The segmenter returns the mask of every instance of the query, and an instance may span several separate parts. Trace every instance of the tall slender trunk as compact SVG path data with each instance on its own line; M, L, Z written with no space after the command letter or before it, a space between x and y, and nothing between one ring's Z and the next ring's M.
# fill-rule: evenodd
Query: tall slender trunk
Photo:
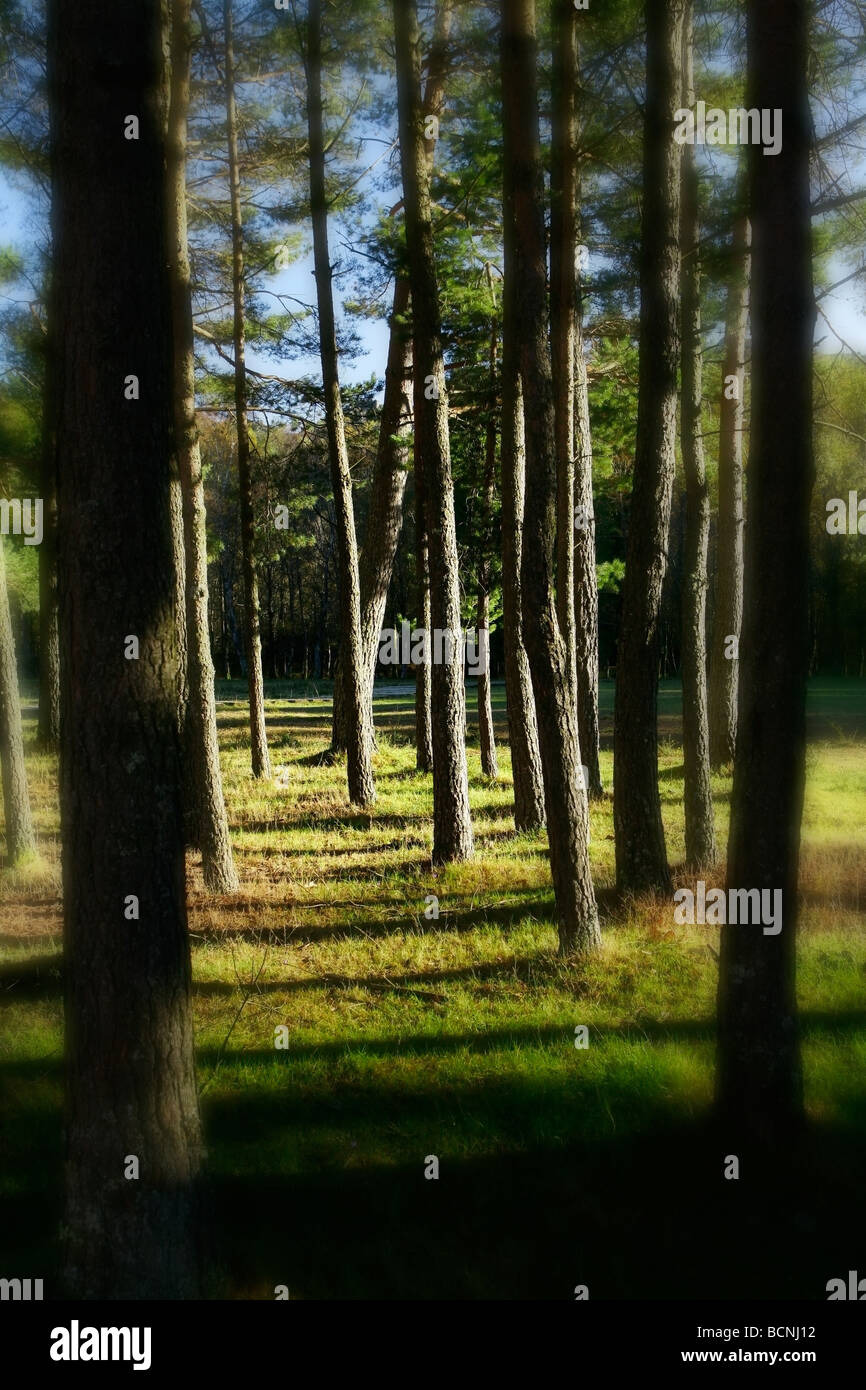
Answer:
M361 622L368 703L371 699L380 637L403 520L403 501L407 481L412 414L410 383L412 372L412 348L408 314L410 297L408 281L400 275L395 282L383 403L380 421L376 463L369 507L365 539L359 562L361 597Z
M681 96L681 37L684 0L646 0L647 70L644 129L639 391L635 462L617 658L614 739L614 815L617 883L621 892L671 892L658 782L657 698L662 590L666 571L674 474L679 338L679 251L680 149L674 140L674 114Z
M206 516L199 437L196 422L193 335L186 193L187 123L190 83L190 0L171 0L171 86L167 154L167 203L172 274L172 321L174 356L174 436L182 498L185 563L185 600L189 696L184 741L184 783L189 805L187 823L202 854L204 883L211 892L234 892L238 887L222 785L214 692L214 673L209 636Z
M491 525L496 473L497 363L498 329L494 286L491 268L488 263L487 276L491 300L491 331L489 360L490 394L481 495L480 551L476 611L476 649L483 663L477 678L477 704L482 772L486 777L498 778L498 769L491 699L491 679L489 659L490 591L492 565L491 546Z
M576 274L578 161L576 135L577 13L571 0L554 0L553 94L551 127L550 316L557 478L556 527L556 603L560 630L565 648L568 680L573 704L577 700L574 570L575 433L574 422L574 382L577 294Z
M506 698L514 791L514 814L516 831L536 830L545 824L544 792L535 708L529 664L523 639L523 607L521 574L525 493L525 462L523 412L514 308L517 273L513 237L506 240L503 309L501 467L502 576Z
M232 263L235 408L245 610L244 630L250 710L252 776L267 778L271 775L266 729L260 629L260 609L255 539L252 475L248 426L245 354L245 295L243 241L232 18L232 0L224 0L225 46L225 77L232 234Z
M2 535L0 537L0 770L2 781L7 857L8 864L14 865L36 848L26 771L17 668L6 579Z
M429 635L432 626L430 589L429 544L425 512L425 495L422 445L417 428L414 433L413 464L415 499L416 601L419 627ZM422 658L415 668L415 729L416 769L429 774L433 769L432 696L432 668L429 660ZM413 420L420 420L422 407L419 397L423 396L423 380L417 367L413 367Z
M750 227L745 212L738 216L734 231L732 278L728 292L719 439L718 484L719 489L714 630L710 667L709 712L711 765L717 769L733 761L736 743L739 658L730 638L739 642L742 620L743 590L743 442L746 345L749 301Z
M682 584L682 710L684 775L685 846L687 867L697 870L711 866L717 857L710 767L707 692L706 614L708 577L707 568L710 521L710 501L703 446L702 421L702 372L699 190L694 145L685 144L682 148L680 241L681 249L681 327L682 349L681 386L681 444L686 487L685 532ZM693 0L686 0L682 34L683 108L694 107Z
M424 514L428 537L432 626L451 645L450 658L432 665L431 686L434 805L434 862L468 859L473 852L465 742L465 693L461 655L461 622L455 516L451 471L448 410L432 220L429 170L420 87L417 10L415 0L394 0L399 126L409 272L412 299L416 413L415 430L423 458Z
M398 274L395 285L391 316L383 401L364 542L359 559L359 577L361 601L361 633L367 704L371 703L380 636L396 553L402 528L404 495L407 481L412 414L409 383L412 375L411 334L408 324L410 295L408 281ZM343 671L340 665L335 676L332 734L332 750L346 750L346 713Z
M504 110L504 237L515 245L508 262L514 268L516 251L520 274L516 290L515 321L524 398L527 479L522 564L524 631L537 712L551 865L562 954L592 950L601 940L588 854L589 821L587 799L581 784L576 709L554 595L557 494L555 419L548 326L545 246L536 66L535 0L502 0L502 78Z
M43 390L42 433L40 467L44 533L38 556L39 587L40 680L39 685L38 744L44 751L57 752L59 745L60 698L57 557L56 399L57 391L54 358L55 345L54 336L55 331L52 292L49 284L48 323Z
M367 694L361 628L361 602L351 477L340 388L328 229L321 63L321 0L309 0L305 59L309 140L310 193L321 357L327 436L336 522L337 558L337 590L341 639L340 662L346 706L347 775L350 802L362 807L375 802L375 787L372 768L372 714Z
M785 140L777 156L765 159L759 146L749 148L753 240L752 397L739 724L733 784L727 889L780 891L782 904L781 929L769 934L758 924L727 924L721 933L717 1094L720 1113L732 1131L782 1145L802 1118L802 1082L795 987L799 852L805 777L805 709L809 654L809 514L814 475L812 431L812 362L815 307L813 291L810 204L811 119L808 96L809 6L805 0L748 0L748 106L780 111Z
M111 0L93 0L83 9L52 0L47 10L57 320L60 460L58 488L61 667L61 823L63 846L67 1108L66 1280L70 1297L192 1299L201 1293L196 1181L201 1159L201 1135L193 1049L181 785L176 703L180 657L176 627L170 504L172 457L172 334L165 174L168 95L166 7L158 0L120 7ZM140 378L141 401L126 400L123 387L126 366ZM130 112L138 116L138 139L123 139Z
M599 690L599 615L593 486L593 453L591 435L587 368L584 353L581 280L578 272L574 354L574 397L575 459L574 573L577 705L578 729L582 760L588 771L588 792L590 800L601 798L604 792L600 768ZM580 180L576 202L580 205Z

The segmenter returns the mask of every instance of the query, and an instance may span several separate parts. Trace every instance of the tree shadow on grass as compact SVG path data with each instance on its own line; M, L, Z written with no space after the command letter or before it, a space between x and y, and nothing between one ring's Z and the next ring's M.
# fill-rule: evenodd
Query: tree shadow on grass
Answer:
M826 1299L826 1281L852 1269L866 1240L866 1211L862 1202L866 1100L851 1101L842 1123L810 1126L799 1142L766 1154L740 1150L740 1180L723 1177L731 1139L702 1112L688 1122L679 1104L620 1072L583 1083L577 1062L572 1076L492 1074L421 1082L413 1070L408 1088L397 1071L362 1080L286 1069L284 1086L255 1089L244 1057L247 1088L205 1098L205 1125L212 1165L207 1187L212 1296L273 1299L276 1286L287 1285L292 1299L474 1300L573 1299L576 1284L586 1284L592 1299ZM4 1180L0 1208L6 1274L45 1278L48 1299L56 1293L61 1180L60 1059L32 1059L26 1105L4 1087L22 1067L0 1066L4 1095ZM688 1020L663 1034L696 1041L705 1024ZM439 1178L424 1179L431 1154L439 1159ZM293 1055L268 1053L269 1066L285 1066ZM407 1163L408 1136L417 1136L417 1155ZM429 1052L442 1039L419 1039Z
M591 1299L826 1299L826 1280L846 1272L866 1233L862 1203L857 1200L864 1173L851 1135L815 1129L799 1147L749 1167L747 1181L724 1180L725 1139L708 1124L681 1125L662 1110L642 1134L468 1158L450 1154L448 1140L434 1122L414 1164L355 1168L348 1139L344 1167L288 1179L215 1178L210 1189L216 1221L222 1234L226 1283L235 1294L273 1298L275 1285L287 1284L292 1298L416 1300L534 1299L573 1300L575 1285L586 1284ZM424 1180L425 1156L436 1153L441 1162L439 1180Z

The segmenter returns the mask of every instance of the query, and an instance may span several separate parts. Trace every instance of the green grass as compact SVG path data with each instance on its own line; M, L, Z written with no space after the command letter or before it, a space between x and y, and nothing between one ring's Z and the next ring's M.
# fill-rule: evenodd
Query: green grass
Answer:
M344 766L320 760L329 738L329 703L282 683L267 692L274 781L254 784L248 773L246 708L239 688L218 687L224 774L242 891L224 900L205 896L196 855L189 856L190 907L200 1079L207 1136L215 1290L228 1297L271 1297L277 1283L299 1298L569 1297L576 1282L588 1283L591 1297L823 1297L826 1280L862 1262L866 1043L864 906L866 902L864 685L824 681L810 693L812 743L804 827L799 987L809 1128L801 1146L769 1162L743 1154L740 1183L721 1178L728 1145L711 1120L718 931L674 925L671 902L615 899L611 796L593 807L591 854L603 918L604 950L581 967L558 960L545 837L514 834L502 689L494 690L502 779L493 785L481 775L477 738L470 719L470 786L477 854L472 863L431 871L431 779L414 772L412 698L382 690L376 704L378 802L369 816L347 806ZM32 720L26 731L42 858L38 867L0 875L0 1213L4 1271L52 1275L60 1188L61 1016L57 819L53 763L32 751ZM661 691L661 790L669 854L678 882L691 882L683 873L682 767L676 687ZM726 837L730 778L713 780L720 845ZM425 1159L440 1158L440 1181L424 1181ZM578 1023L589 1027L589 1048L573 1046ZM287 1051L273 1046L280 1025L289 1027ZM430 894L439 899L439 920L424 916ZM601 711L609 731L610 691L605 683ZM609 748L602 757L605 783L612 777Z

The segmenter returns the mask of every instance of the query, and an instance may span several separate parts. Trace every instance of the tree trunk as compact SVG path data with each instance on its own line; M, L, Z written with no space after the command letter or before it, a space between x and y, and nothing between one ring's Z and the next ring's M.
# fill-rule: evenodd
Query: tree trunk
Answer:
M732 279L728 293L720 423L718 475L719 502L717 543L715 620L710 668L709 713L711 765L716 769L733 762L736 740L739 660L728 639L739 639L742 621L743 589L743 440L746 344L748 318L750 229L747 215L739 215L734 232Z
M708 578L707 567L710 520L710 502L704 456L702 426L702 347L701 336L699 190L694 145L684 144L681 153L681 336L682 340L681 397L681 444L686 486L685 534L682 583L682 707L686 867L696 871L715 864L716 846L710 767L707 698L706 611ZM693 0L687 0L682 30L683 107L691 109L695 101L693 74Z
M413 461L415 492L416 600L418 612L418 626L429 634L432 626L430 588L429 549L425 515L422 453L417 429L414 436ZM422 659L415 667L415 725L416 767L419 772L431 773L433 769L433 748L431 690L431 666L429 660ZM413 387L413 420L420 419L419 391L417 370L413 368L416 383Z
M780 153L767 159L757 144L749 149L753 237L752 398L739 725L734 774L728 866L728 888L782 890L782 931L768 935L757 925L727 925L722 929L719 992L718 1104L732 1131L783 1144L802 1117L802 1087L795 986L799 850L805 775L805 707L809 652L809 514L814 475L812 432L812 362L814 319L809 182L811 127L807 80L809 7L804 0L750 0L748 7L748 106L780 110L785 137Z
M235 404L245 610L244 630L250 711L252 773L254 777L270 778L270 762L266 730L260 628L260 615L251 465L248 427L245 355L245 299L243 241L233 47L232 0L224 0L225 42L225 73L228 149L231 202Z
M582 760L588 771L588 792L590 800L601 798L604 792L600 768L599 691L599 615L593 487L593 453L591 436L587 372L583 343L581 282L578 273L574 355L575 404L574 409L575 444L574 588L575 596L576 671L578 731ZM580 205L580 182L576 201Z
M48 13L59 399L58 509L61 658L61 820L63 847L67 1101L66 1277L69 1297L195 1299L200 1293L196 1181L202 1157L193 1047L176 697L180 657L175 622L170 496L172 460L172 334L165 173L168 96L166 9L158 0L121 8L109 0L92 0L85 10L52 0ZM126 368L140 381L141 401L124 398ZM130 113L137 114L138 138L126 139Z
M515 830L523 831L539 829L545 824L544 794L535 707L529 664L523 639L523 609L521 575L525 485L525 465L523 415L514 309L517 274L511 237L505 247L505 274L503 307L502 420L501 439L502 505L501 509L503 614L506 696L514 791Z
M407 483L412 410L409 391L412 368L411 334L408 323L409 283L401 276L396 281L393 301L383 403L379 432L377 453L365 539L359 562L361 594L361 622L368 703L371 699L381 632L402 525L404 492Z
M485 456L481 495L481 524L478 584L476 608L476 649L483 665L477 677L477 703L482 773L493 779L498 778L498 769L491 699L491 680L489 658L489 634L490 588L492 564L491 549L491 518L495 486L496 462L497 347L498 329L492 272L488 263L487 276L491 299L490 376L490 397L485 446Z
M39 580L40 681L39 686L38 746L44 751L57 753L59 746L60 694L57 570L57 496L56 457L57 441L55 420L57 387L54 360L54 316L49 288L48 338L46 344L42 428L40 489L43 502L43 537L38 556Z
M415 0L394 0L399 125L410 286L412 299L416 413L415 432L423 460L424 516L428 538L432 626L452 648L443 661L432 663L431 686L434 811L433 860L437 863L468 859L473 852L465 742L465 692L463 676L460 600L447 400L433 234L428 159L424 136L424 116L420 96L417 10Z
M321 0L310 0L308 10L306 66L311 208L324 400L337 538L337 589L341 639L340 664L346 708L347 773L350 802L361 807L376 801L372 765L372 715L367 693L366 671L361 630L361 603L351 478L339 381L338 357L329 248L321 69Z
M647 87L645 100L638 414L633 484L617 658L614 739L614 812L617 884L621 892L671 892L658 783L657 702L661 598L666 569L674 473L679 335L679 250L680 150L673 138L673 115L681 96L681 37L684 0L646 0L647 50Z
M408 318L410 287L405 276L398 274L395 282L380 429L364 545L360 554L361 627L370 702L372 697L380 635L402 524L402 506L408 474L409 442L412 426L412 407L408 386L412 373L412 341ZM423 103L424 114L437 116L441 113L453 0L438 0ZM334 691L332 748L342 751L346 746L343 680L338 670ZM427 738L426 765L420 770L431 771L429 689L429 671L420 688L421 712L421 746ZM430 168L437 138L432 134L424 139Z
M206 516L199 440L196 421L193 334L187 224L186 187L187 122L190 81L190 0L172 0L172 68L167 160L167 195L172 273L172 319L174 354L174 415L175 443L182 498L185 562L185 602L187 645L188 703L184 742L184 785L189 804L187 822L202 853L204 884L211 892L228 893L238 888L222 786L214 691L214 674L209 635Z
M560 630L565 648L568 680L573 704L577 700L574 570L574 518L575 482L574 445L574 379L577 295L576 272L577 236L577 146L576 141L577 13L571 0L554 0L553 91L551 131L550 298L551 343L557 478L556 529L556 602Z
M25 763L18 676L5 572L2 535L0 538L0 769L2 776L7 862L12 867L36 848Z
M554 593L557 495L556 443L552 376L548 331L546 267L536 69L535 0L503 0L502 77L504 100L504 237L514 244L509 266L519 265L515 309L515 323L524 398L527 479L522 564L524 630L538 720L551 865L562 953L585 952L600 945L600 931L588 855L588 802L581 783L575 700L569 683L567 655L559 624Z

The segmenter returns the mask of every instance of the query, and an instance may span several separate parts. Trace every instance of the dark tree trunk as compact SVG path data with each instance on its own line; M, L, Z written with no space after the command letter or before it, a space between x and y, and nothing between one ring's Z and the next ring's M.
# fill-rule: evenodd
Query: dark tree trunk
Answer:
M687 868L699 870L713 865L717 856L710 771L707 690L706 615L708 578L707 567L710 521L710 502L704 455L702 425L702 372L700 247L698 174L693 144L682 146L681 182L681 327L682 349L681 390L681 444L686 486L685 536L682 583L682 722L683 730L685 842ZM693 0L687 0L682 35L683 94L681 106L691 109L695 101L693 74Z
M361 807L376 801L372 765L372 713L367 693L366 668L361 629L361 603L351 478L340 387L328 230L328 209L325 176L325 152L321 79L321 0L310 0L308 11L306 64L311 210L312 215L320 348L327 434L336 523L337 563L337 590L341 640L339 659L346 709L347 777L350 802Z
M252 771L254 777L270 778L270 763L266 729L260 629L260 608L255 540L252 475L248 426L245 354L245 295L243 239L233 47L232 0L224 0L225 44L225 73L228 149L231 202L235 405L245 611L244 634L249 691Z
M658 784L657 702L661 601L666 568L674 475L679 337L679 269L680 147L674 142L674 117L681 95L681 37L684 0L646 0L647 78L644 130L639 392L635 461L616 670L614 745L614 809L617 885L622 892L671 891Z
M63 844L67 1106L66 1279L71 1297L192 1299L200 1295L196 1179L202 1157L194 1062L184 875L184 843L176 707L179 661L175 616L170 498L172 461L172 333L165 175L168 94L166 9L158 0L121 8L109 0L93 0L84 8L52 0L48 14L58 361L58 491L61 660L61 821ZM126 367L140 378L141 401L124 399ZM123 138L129 112L139 116L138 140ZM138 659L129 659L131 635L139 639Z
M574 705L577 700L574 570L575 431L574 424L574 378L577 300L576 259L578 239L577 203L578 167L576 133L577 13L571 0L554 0L553 93L552 114L550 247L550 318L557 477L556 531L556 601L559 625L565 648L568 680Z
M492 557L491 523L496 474L496 429L498 328L492 271L488 264L487 274L492 310L490 348L490 401L486 431L484 465L481 493L481 517L478 585L476 607L476 650L483 664L477 678L477 704L482 772L486 777L498 778L498 769L491 699L491 679L489 659L489 624Z
M589 796L600 797L603 793L599 762L598 680L598 610L592 482L592 452L586 370L583 355L580 286L578 276L579 216L580 194L576 95L578 87L577 13L571 0L558 0L555 13L551 205L551 331L558 466L557 601L561 630L565 639L576 702L581 756L589 771Z
M591 951L601 941L588 853L588 802L580 782L580 762L575 701L569 682L567 655L558 620L554 591L556 538L557 478L553 387L549 344L542 183L537 96L535 20L535 0L503 0L502 73L504 104L504 236L515 244L509 265L520 264L514 316L524 397L527 478L522 563L524 632L537 711L551 865L559 929L560 950L564 953Z
M193 334L187 224L186 187L187 120L190 82L190 0L172 0L171 58L172 68L167 157L169 237L172 273L172 316L174 355L174 436L182 499L185 563L185 595L188 695L187 719L184 734L184 785L188 803L187 825L201 851L205 886L211 891L223 894L238 889L222 786L214 691L214 674L209 635L206 519L200 447L196 421Z
M36 844L31 811L25 763L17 667L6 581L2 536L0 536L0 770L2 781L7 859L9 865L15 865L25 856L35 850Z
M469 858L473 852L465 742L465 694L461 653L461 617L447 399L433 234L428 162L420 88L417 10L415 0L394 0L400 140L410 285L412 298L416 412L415 431L423 459L424 515L428 539L432 628L451 638L451 659L432 664L431 683L434 811L433 860L438 863Z
M722 399L720 405L720 426L718 476L719 493L714 630L710 668L709 713L711 765L717 769L733 761L736 741L739 658L732 654L728 639L740 637L742 618L743 592L743 441L746 347L749 293L750 231L747 215L740 215L734 231L732 279L728 293Z
M56 752L59 747L60 695L57 564L56 391L54 355L54 309L49 288L48 336L46 345L43 399L40 490L43 501L43 538L39 550L39 605L40 669L38 726L38 744L43 751Z
M768 159L757 144L749 149L753 238L752 397L739 724L734 774L728 866L728 888L782 890L782 931L767 935L756 925L728 925L722 929L719 992L718 1106L730 1129L782 1144L801 1119L802 1095L795 984L799 851L805 773L805 707L809 652L808 610L809 514L814 475L812 435L812 350L814 323L809 181L811 122L807 83L809 6L802 0L750 0L748 7L748 106L782 111L783 149Z

